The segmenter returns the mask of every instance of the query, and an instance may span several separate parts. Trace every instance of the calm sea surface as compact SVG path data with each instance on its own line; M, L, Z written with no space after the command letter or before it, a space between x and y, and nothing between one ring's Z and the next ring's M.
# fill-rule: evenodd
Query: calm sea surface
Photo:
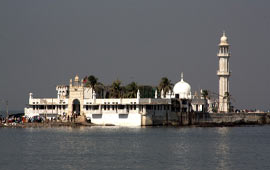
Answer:
M251 127L216 128L168 128L164 127L154 128L131 128L109 127L94 127L72 128L67 127L55 128L28 128L24 129L0 128L0 169L6 170L13 169L36 169L40 170L47 169L59 170L100 169L144 169L151 170L164 169L203 170L266 170L270 169L270 126L259 126Z

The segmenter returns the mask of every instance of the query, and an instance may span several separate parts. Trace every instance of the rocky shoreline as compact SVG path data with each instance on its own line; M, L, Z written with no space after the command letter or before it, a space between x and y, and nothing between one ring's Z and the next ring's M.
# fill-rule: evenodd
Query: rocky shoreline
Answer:
M14 123L4 124L0 123L0 128L46 128L65 127L70 127L75 128L82 127L101 126L103 125L96 125L91 123L83 122L47 122L45 123ZM257 126L268 125L270 124L255 122L244 122L241 121L237 122L221 122L217 123L211 122L207 122L189 125L178 125L174 124L158 125L154 125L153 127L159 126L170 127L230 127L249 126ZM107 124L105 125L102 126L113 126L115 125Z
M90 126L94 126L93 124L85 122L48 122L44 123L15 123L1 124L0 122L0 129L1 127L3 128L5 127L10 128L8 127L15 128L41 128L46 127L44 128L51 127L73 127Z

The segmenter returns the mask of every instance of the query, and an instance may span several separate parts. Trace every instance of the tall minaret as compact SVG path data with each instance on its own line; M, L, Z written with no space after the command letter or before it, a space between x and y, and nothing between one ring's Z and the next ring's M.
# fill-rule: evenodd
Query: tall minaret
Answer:
M225 113L229 112L229 102L228 98L230 94L229 93L229 78L231 74L229 68L229 57L230 59L229 45L227 41L227 38L224 31L223 34L221 38L220 39L219 47L219 51L217 55L219 58L219 69L217 72L217 74L219 78L219 106L218 111L221 112L225 112Z

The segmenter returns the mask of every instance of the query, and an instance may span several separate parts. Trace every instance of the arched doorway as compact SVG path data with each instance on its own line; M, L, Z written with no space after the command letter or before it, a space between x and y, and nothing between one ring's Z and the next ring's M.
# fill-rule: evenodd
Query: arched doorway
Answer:
M75 99L74 101L73 99L72 112L74 115L78 115L79 117L80 113L80 101L77 99Z

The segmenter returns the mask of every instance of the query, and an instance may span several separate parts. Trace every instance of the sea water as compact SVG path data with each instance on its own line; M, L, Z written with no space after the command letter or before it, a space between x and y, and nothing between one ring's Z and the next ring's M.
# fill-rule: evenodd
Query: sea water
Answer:
M257 169L264 170L270 169L270 126L244 126L242 127L225 127L211 128L179 127L175 128L171 127L149 127L143 128L139 127L135 128L113 127L85 127L73 128L69 127L49 128L0 128L0 170L26 169L45 170L51 169L56 170L103 169L109 170L113 169L117 170L132 169L159 170L168 169L174 170L178 169L189 170L253 170Z

